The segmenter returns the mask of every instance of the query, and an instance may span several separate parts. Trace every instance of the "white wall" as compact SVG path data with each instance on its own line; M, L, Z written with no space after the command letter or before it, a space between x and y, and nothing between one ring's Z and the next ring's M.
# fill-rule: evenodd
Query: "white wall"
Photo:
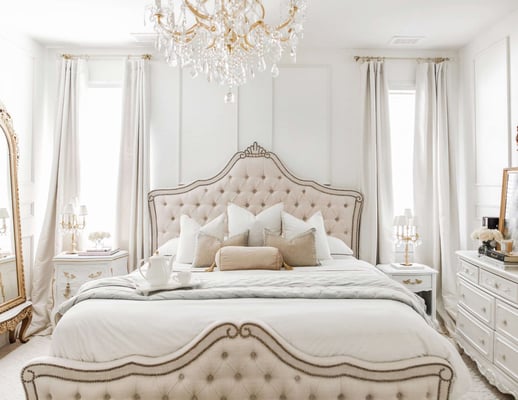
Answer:
M2 62L0 66L0 99L5 105L12 118L15 131L17 135L20 156L18 173L20 196L20 210L22 226L22 244L25 269L25 278L26 288L30 287L30 272L33 258L35 225L34 220L34 185L35 179L33 159L33 138L38 136L40 130L42 113L42 88L44 75L42 67L43 55L43 49L37 43L22 37L18 37L0 32L0 54L2 54ZM6 344L6 335L1 335L0 340L0 345Z
M502 168L510 166L518 166L518 155L514 139L518 122L518 12L515 12L483 32L460 51L460 88L459 92L460 138L462 145L460 175L465 178L461 183L461 205L460 209L462 222L461 229L462 248L475 248L478 244L469 239L469 233L481 225L481 216L498 216L500 207Z
M446 56L456 58L456 52L435 51L408 52L380 50L306 49L299 52L296 64L287 63L280 65L281 75L274 80L267 72L238 89L235 104L225 104L223 98L228 88L209 84L202 75L193 80L188 73L165 65L160 54L153 53L151 65L151 189L174 186L214 175L223 167L234 152L244 149L255 141L280 155L287 167L300 177L347 188L359 189L361 176L360 89L359 65L352 59L356 55L375 55L421 57ZM54 98L57 70L55 66L60 53L87 54L143 54L147 49L96 49L69 48L49 50L47 56L47 114L54 115ZM390 87L398 89L415 87L415 60L392 61L387 59L387 71ZM119 79L107 65L113 61L98 61L96 67L97 73L115 81ZM456 81L456 62L452 61L452 81Z

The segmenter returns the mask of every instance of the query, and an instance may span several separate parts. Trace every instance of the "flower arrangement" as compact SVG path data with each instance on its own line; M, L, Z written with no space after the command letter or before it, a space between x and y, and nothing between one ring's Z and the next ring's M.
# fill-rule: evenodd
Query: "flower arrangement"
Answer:
M111 237L111 235L109 232L99 231L94 231L96 232L91 232L88 237L90 241L94 242L106 239Z
M501 241L503 238L502 234L499 230L495 229L482 228L475 230L471 235L471 239L475 240L479 240L483 242L497 241Z

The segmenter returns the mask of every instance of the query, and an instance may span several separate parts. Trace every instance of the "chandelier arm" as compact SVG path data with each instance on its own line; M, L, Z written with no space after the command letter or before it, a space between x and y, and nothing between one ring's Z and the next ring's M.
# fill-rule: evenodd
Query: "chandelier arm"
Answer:
M191 41L195 35L196 31L196 28L198 24L193 24L189 29L184 32L173 30L170 29L165 26L164 25L161 20L162 14L155 14L156 19L157 17L157 22L161 29L169 35L177 37L188 36L189 36L188 40L184 41L187 43Z
M195 6L191 4L189 0L184 0L184 3L187 7L193 14L196 17L203 20L208 20L210 19L210 15L203 14L203 13L198 10Z
M289 12L289 15L286 20L275 28L275 31L279 31L283 29L289 25L294 21L295 15L297 13L298 9L296 6L292 6Z

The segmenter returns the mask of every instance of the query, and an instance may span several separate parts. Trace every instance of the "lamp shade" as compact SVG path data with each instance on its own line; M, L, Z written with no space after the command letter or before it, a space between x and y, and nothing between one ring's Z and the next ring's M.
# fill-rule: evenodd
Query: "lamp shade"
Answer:
M409 219L413 217L412 210L408 208L404 210L404 215Z
M394 219L393 225L396 226L403 226L407 225L407 217L404 215L397 215L399 216L395 216Z
M81 205L79 208L79 216L87 216L88 214L87 206L85 205Z
M10 216L8 211L7 208L0 208L0 218L5 219L5 218L9 218Z
M68 203L64 208L63 210L63 214L67 215L71 215L74 214L74 207L72 203Z

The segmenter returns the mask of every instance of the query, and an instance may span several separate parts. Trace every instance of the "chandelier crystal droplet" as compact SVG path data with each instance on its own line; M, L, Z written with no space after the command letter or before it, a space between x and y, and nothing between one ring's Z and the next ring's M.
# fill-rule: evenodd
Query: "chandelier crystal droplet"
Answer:
M267 22L265 8L261 0L169 0L166 5L160 0L155 0L155 4L147 6L147 16L157 34L156 46L164 55L167 63L172 66L188 67L193 78L203 73L209 81L230 87L228 92L254 78L257 72L265 71L270 64L272 76L276 78L279 74L278 64L284 52L288 51L294 61L298 44L303 35L303 25L308 0L286 0L277 22ZM227 94L224 100L235 98Z

